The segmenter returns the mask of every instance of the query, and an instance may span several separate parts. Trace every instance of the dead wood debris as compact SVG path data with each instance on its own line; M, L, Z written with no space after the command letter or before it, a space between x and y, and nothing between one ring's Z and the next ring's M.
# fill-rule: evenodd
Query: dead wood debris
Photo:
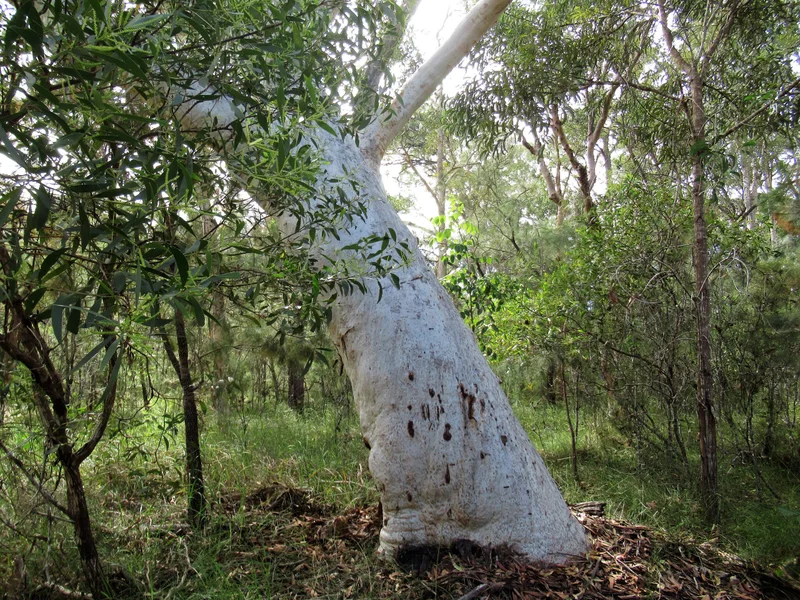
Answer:
M576 515L592 537L592 548L586 560L559 567L530 564L506 551L490 552L456 550L445 555L422 575L423 580L438 589L467 598L504 598L519 599L564 598L633 600L643 598L675 599L754 600L781 598L800 599L800 589L758 567L721 552L712 545L681 545L644 527L576 511ZM308 539L330 544L338 541L347 543L377 541L380 524L376 509L355 508L332 518L307 517L304 525L310 529ZM586 503L591 514L602 511L600 503Z
M740 600L800 599L800 589L756 566L720 551L711 544L681 544L644 526L634 525L603 517L604 503L590 502L573 506L573 510L592 538L592 548L586 559L564 566L537 565L526 562L506 550L487 551L474 545L458 545L411 569L413 574L403 573L389 567L379 569L378 576L387 580L380 594L384 597L424 598L445 597L458 598L559 599L573 598L605 600L663 599ZM310 560L318 562L328 557L337 563L340 571L348 564L357 563L349 557L354 552L375 551L380 526L380 515L377 507L356 507L339 514L323 507L309 496L296 500L303 491L293 491L288 495L295 500L289 508L294 516L292 525L302 530ZM254 509L287 510L278 499L288 492L272 487L260 505L251 501L254 495L248 496L245 505ZM308 513L296 512L298 506L310 506ZM305 592L315 591L312 584Z
M263 580L268 571L271 598L325 598L484 599L676 600L747 600L800 599L800 590L795 582L779 578L762 568L722 552L711 543L701 544L677 540L644 527L572 509L591 536L592 547L586 558L564 566L530 564L506 549L485 549L466 541L432 554L410 571L402 571L396 564L375 559L381 522L379 507L353 507L341 512L315 498L311 492L275 483L246 495L238 494L222 499L215 509L217 528L226 541L216 557L230 582L241 581L244 586ZM185 570L181 556L173 552L151 579L149 584L167 594ZM203 592L203 577L185 578L181 592ZM207 533L209 546L215 545L213 529ZM599 503L589 503L586 508L596 513ZM55 593L36 596L55 600ZM202 545L205 536L193 541Z

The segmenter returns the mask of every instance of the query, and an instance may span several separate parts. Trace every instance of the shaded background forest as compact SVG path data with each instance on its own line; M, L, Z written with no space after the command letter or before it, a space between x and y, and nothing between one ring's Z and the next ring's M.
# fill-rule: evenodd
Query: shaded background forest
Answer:
M603 500L609 514L705 541L791 574L800 548L800 444L798 422L800 355L800 166L797 162L799 5L794 0L654 3L561 1L515 4L470 56L461 91L431 99L390 151L401 192L392 199L401 211L427 201L438 215L415 230L430 260L501 379L516 412L569 501ZM134 573L155 567L176 523L203 524L217 525L226 505L274 482L305 488L340 509L376 503L349 385L324 330L330 293L362 293L362 278L388 273L402 254L387 237L363 242L366 269L343 264L322 275L312 271L306 247L288 247L269 214L245 197L215 157L177 131L152 142L148 119L120 113L117 86L142 76L157 44L170 49L159 14L119 23L104 52L84 41L45 52L47 28L86 29L111 16L88 11L73 22L37 23L30 3L7 10L3 78L2 150L19 169L0 174L4 329L0 408L0 580L19 576L21 563L47 581L70 581L77 561L70 521L61 509L70 472L50 441L55 434L90 442L74 444L101 553ZM391 60L368 43L403 23L393 4L354 3L351 26L331 27L331 17L308 3L274 3L260 16L246 10L215 25L203 7L170 17L184 29L186 49L226 32L218 56L158 54L160 72L178 78L186 64L212 72L233 55L244 59L224 83L231 90L253 72L267 72L257 56L266 50L237 32L268 28L271 59L284 67L267 86L241 87L237 94L287 123L272 139L254 141L265 160L250 167L286 206L313 189L314 162L300 150L292 128L351 108L354 129L371 100L356 92L364 82L339 67L344 53L383 61L383 95L393 93L391 73L409 72L418 61L414 46L404 41ZM697 189L701 180L708 264L701 283L710 305L708 346L716 446L714 489L702 481L698 393ZM42 417L44 387L23 367L44 354L62 383L67 426ZM309 235L335 235L336 219L364 210L333 197L306 221ZM223 590L240 585L212 566L219 547L208 547L206 578ZM52 93L59 78L69 78L85 100L74 105ZM28 346L8 334L15 319L36 324ZM174 551L176 590L185 584L182 550ZM61 73L45 68L76 49L72 64ZM196 446L186 443L194 405ZM39 56L42 70L34 73L24 52ZM138 33L155 27L146 50ZM168 584L147 580L153 594ZM693 121L701 104L707 120Z

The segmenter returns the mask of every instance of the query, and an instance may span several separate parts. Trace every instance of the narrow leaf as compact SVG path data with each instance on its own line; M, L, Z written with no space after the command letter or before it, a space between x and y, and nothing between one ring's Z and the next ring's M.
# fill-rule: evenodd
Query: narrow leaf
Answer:
M187 260L183 253L177 248L171 245L170 250L175 259L176 267L183 285L185 285L188 279L189 265Z
M5 225L14 209L21 196L22 188L15 188L3 196L1 201L5 203L0 213L0 227Z
M171 17L171 14L157 14L155 15L145 15L133 19L124 27L123 31L136 31L158 25Z
M67 248L63 248L54 251L49 254L44 260L39 270L38 276L40 280L43 278L58 261L61 256L66 252Z
M106 345L106 340L102 341L89 351L77 364L72 370L72 374L78 371L97 355Z
M63 339L63 314L65 297L60 295L54 304L51 310L51 323L56 340L61 343Z
M119 344L119 338L115 338L115 339L109 346L102 361L101 365L101 369L106 367L109 363L111 359L114 355ZM116 361L119 363L120 361Z

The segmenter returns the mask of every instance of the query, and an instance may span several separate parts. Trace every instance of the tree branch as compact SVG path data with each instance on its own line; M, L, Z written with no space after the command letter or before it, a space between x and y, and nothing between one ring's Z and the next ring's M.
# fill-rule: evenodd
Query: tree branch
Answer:
M380 44L380 48L375 58L366 67L364 79L367 94L376 94L382 92L379 87L381 75L382 75L388 62L394 54L402 38L404 30L393 29L387 32ZM404 15L404 27L408 23L419 5L419 0L404 0L401 5Z
M542 154L542 143L537 138L532 145L521 133L521 144L537 159L539 167L540 173L544 179L550 200L560 208L564 199L561 192L557 187L551 172Z
M108 386L102 397L102 409L95 422L95 427L89 440L83 444L73 457L73 462L79 466L85 459L89 457L103 436L111 416L116 399L117 391L117 378L120 365L118 363L120 359L116 356L112 356L109 362L108 369ZM106 345L107 350L117 338L116 336L109 336Z
M591 133L587 144L592 150L596 145L602 134L603 129L608 118L613 97L620 85L619 83L615 83L607 93L604 99L601 110L601 114L595 128Z
M50 504L65 515L70 517L69 511L62 505L50 494L44 490L43 483L35 478L26 468L20 459L0 440L0 448L9 460L26 478L36 489L39 494Z
M664 6L663 0L658 0L657 4L659 13L659 19L663 35L668 51L670 55L679 67L686 75L691 76L694 74L694 69L674 46L674 37L672 31L669 29L667 15Z
M451 36L430 59L423 64L406 84L400 94L385 113L386 117L380 116L368 126L361 137L361 152L366 159L376 165L380 164L387 148L408 122L416 111L430 96L446 76L468 53L473 46L491 27L512 0L481 0L465 17Z
M169 336L165 330L163 329L158 333L162 339L167 356L178 378L182 381L182 371L181 366L176 355Z
M775 99L771 100L763 105L757 110L712 139L711 145L715 144L747 125L760 115L766 111L777 101L790 94L791 92L800 87L800 77L783 89L783 90Z
M408 165L429 193L434 199L437 199L437 195L435 191L423 175L421 174L408 153L409 152L404 152L404 161L406 165Z
M711 60L715 54L722 40L729 34L736 16L739 5L739 0L732 0L727 19L723 26L721 26L711 45L707 51L703 50L703 57L701 61L700 74L705 76Z
M551 104L550 108L551 124L552 129L562 148L567 155L569 161L573 168L577 170L582 166L570 145L563 128L563 124L558 114L558 106L555 104Z

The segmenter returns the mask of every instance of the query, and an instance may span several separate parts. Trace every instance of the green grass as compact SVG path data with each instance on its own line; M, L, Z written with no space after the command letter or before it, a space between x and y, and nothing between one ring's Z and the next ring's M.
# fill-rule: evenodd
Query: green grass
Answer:
M394 585L425 596L424 582L396 574L375 558L376 539L320 540L319 534L336 514L377 505L378 496L372 485L356 415L329 410L309 410L301 416L282 406L272 404L223 417L210 412L204 416L202 430L204 467L211 513L209 530L202 536L186 534L181 429L159 405L120 417L126 425L102 444L83 470L101 552L111 570L123 569L144 587L136 593L155 599L310 597L304 586L325 597L380 598L395 595ZM579 438L579 482L573 479L570 461L570 440L563 411L556 407L535 407L519 404L514 407L568 501L605 500L609 516L656 528L675 539L714 540L726 551L777 566L800 554L800 487L795 473L776 465L762 464L764 477L781 497L779 501L755 481L751 468L721 456L722 523L712 531L705 525L694 481L696 456L688 474L659 458L626 445L623 437L601 418L584 427ZM324 510L317 521L307 515L272 511L246 505L247 494L277 484L305 490ZM46 563L57 580L76 585L76 559L67 523L51 525L64 551L30 556L29 572L38 572ZM0 566L0 578L9 567L10 562Z
M283 406L267 405L262 411L228 416L207 428L204 437L205 454L210 477L220 492L245 485L250 487L271 477L312 490L325 501L342 507L377 500L377 496L369 481L367 462L368 453L362 441L356 417L352 412L341 415L332 410L322 411L310 410L300 415Z
M800 554L800 480L791 470L767 464L761 466L765 478L780 496L779 501L762 485L759 490L750 465L736 464L726 455L720 455L720 483L722 518L720 525L711 530L704 521L695 480L697 457L690 452L689 473L661 456L649 455L625 444L624 438L602 419L584 424L579 439L579 483L573 479L570 460L570 438L561 407L534 407L518 404L514 408L569 502L592 500L605 501L609 515L698 539L717 539L724 548L743 557L777 565ZM320 500L343 509L377 502L378 497L371 482L367 464L367 451L362 444L356 414L309 410L300 416L284 406L269 404L259 410L218 418L212 414L206 415L203 437L206 476L211 500L236 492L247 492L274 480L312 491ZM118 489L106 487L105 493L130 498L157 496L159 486L169 491L172 505L183 506L180 476L180 449L173 444L160 461L159 471L168 473L166 477L153 473L140 479L130 474L130 462L112 463L106 468L116 471L124 485ZM94 477L103 480L101 468ZM152 464L152 453L145 460Z
M611 516L654 527L675 536L690 537L702 541L716 539L722 548L743 558L777 566L800 555L800 477L790 469L769 463L759 464L764 477L780 498L775 498L765 485L760 485L751 467L722 452L719 457L719 479L721 523L711 529L705 521L696 480L699 475L699 461L695 448L688 446L690 466L688 472L665 456L637 450L625 443L625 439L605 422L594 422L579 434L579 483L573 479L570 458L570 436L562 407L532 407L517 403L515 410L569 503L594 500L607 502L607 513Z

